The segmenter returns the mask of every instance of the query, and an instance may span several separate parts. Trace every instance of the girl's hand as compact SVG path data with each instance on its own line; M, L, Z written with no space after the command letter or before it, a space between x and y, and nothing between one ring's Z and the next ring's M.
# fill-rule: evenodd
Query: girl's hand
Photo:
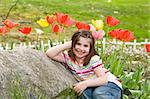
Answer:
M82 94L84 90L88 87L86 82L84 81L74 84L74 88L75 92L79 95L78 96Z
M72 41L69 41L64 43L66 48L66 49L70 49L72 45Z

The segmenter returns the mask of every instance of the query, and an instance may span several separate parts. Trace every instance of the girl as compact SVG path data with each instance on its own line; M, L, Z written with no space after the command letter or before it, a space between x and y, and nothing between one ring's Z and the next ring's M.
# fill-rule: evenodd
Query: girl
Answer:
M76 31L72 37L71 41L69 42L67 42L61 45L55 46L47 50L46 54L52 59L56 60L57 61L62 62L66 64L68 68L73 74L74 75L78 76L80 81L74 85L74 89L77 94L81 96L79 97L82 99L120 99L122 91L121 90L121 84L114 75L107 70L102 63L102 61L95 50L94 46L95 42L94 39L89 31L83 30L79 31Z

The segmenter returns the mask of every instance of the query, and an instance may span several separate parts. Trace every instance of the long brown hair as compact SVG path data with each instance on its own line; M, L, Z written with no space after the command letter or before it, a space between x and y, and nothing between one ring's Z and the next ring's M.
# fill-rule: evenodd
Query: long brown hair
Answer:
M91 39L90 45L90 49L89 53L84 60L83 64L84 66L88 65L89 62L92 56L97 55L98 55L96 51L94 46L95 42L95 41L90 31L84 30L79 30L81 31L76 31L73 35L71 41L72 39L72 46L70 50L69 49L68 53L71 59L75 61L75 54L73 53L73 49L78 41L79 41L80 37L88 38Z

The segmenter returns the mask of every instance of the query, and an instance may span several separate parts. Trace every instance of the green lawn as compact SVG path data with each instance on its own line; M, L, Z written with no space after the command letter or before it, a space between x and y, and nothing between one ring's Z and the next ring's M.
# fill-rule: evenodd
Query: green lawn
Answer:
M70 15L73 19L89 23L91 23L91 19L99 19L101 15L106 16L110 15L120 20L121 21L120 25L116 26L119 28L127 29L133 32L136 37L138 40L142 40L144 38L150 38L150 1L148 0L114 0L110 3L107 2L107 0L19 0L19 2L16 7L13 8L8 18L14 20L29 21L33 22L32 27L37 27L36 22L39 18L43 18L47 15L57 13L55 12L60 12L65 13ZM9 8L14 4L16 0L0 0L0 16L5 16L8 11ZM0 17L0 21L2 21L2 17Z

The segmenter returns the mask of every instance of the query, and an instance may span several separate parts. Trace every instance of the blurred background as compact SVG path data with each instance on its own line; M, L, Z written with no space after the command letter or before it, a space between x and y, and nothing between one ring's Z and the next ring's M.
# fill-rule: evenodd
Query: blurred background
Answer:
M51 33L51 29L50 27L44 28L40 27L37 23L37 20L44 18L48 15L53 15L58 12L64 13L69 15L73 20L84 22L90 24L92 19L103 19L105 23L104 18L109 15L114 17L120 20L120 24L115 27L117 28L121 28L129 30L133 33L138 41L142 41L146 38L150 39L150 1L148 0L0 0L0 28L1 26L2 28L3 24L2 22L6 19L10 19L14 22L18 22L24 26L28 26L32 27L32 32L27 39L28 42L28 40L32 41L36 40L35 37L35 32L34 28L38 28L45 32L46 37L41 35L41 39L58 39L58 35L54 34L56 33ZM17 29L13 29L6 35L8 36L0 36L0 42L19 42L18 37L19 34ZM76 30L75 26L71 27L73 28L66 29L64 33L60 33L59 38L60 39L67 39L71 36L73 31ZM104 28L105 30L105 25Z

